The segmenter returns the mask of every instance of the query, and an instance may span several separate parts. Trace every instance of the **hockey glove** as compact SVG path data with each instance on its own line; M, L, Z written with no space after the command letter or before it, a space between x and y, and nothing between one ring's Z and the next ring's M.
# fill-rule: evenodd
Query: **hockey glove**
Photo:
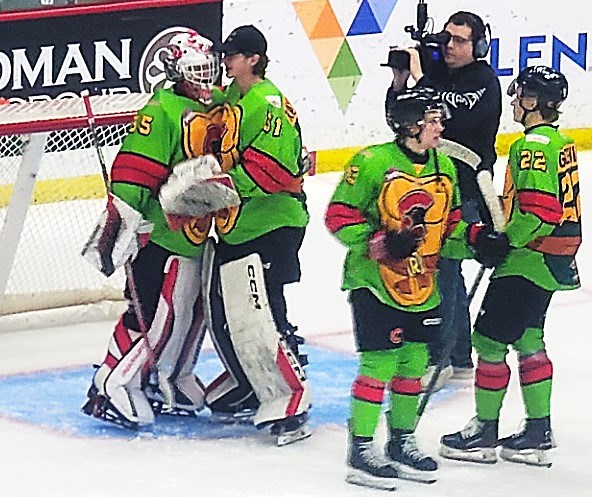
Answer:
M508 237L505 233L496 233L491 226L478 223L473 223L467 228L468 232L468 239L475 252L475 259L484 266L489 268L494 267L502 263L508 255L510 251L510 245Z
M109 194L106 207L85 246L82 251L82 256L91 264L106 276L113 274L117 268L124 265L127 261L135 259L140 249L148 243L153 224L145 220L140 213L116 196Z
M179 163L174 168L166 183L160 188L159 199L163 210L172 229L179 229L187 222L195 218L200 218L230 207L237 207L241 202L229 175L223 174L220 166L215 158L210 155L202 156Z
M381 262L399 260L404 259L412 255L417 249L419 245L419 240L411 230L407 229L400 231L389 231L381 230L374 234L369 243L369 252L370 258L377 260Z

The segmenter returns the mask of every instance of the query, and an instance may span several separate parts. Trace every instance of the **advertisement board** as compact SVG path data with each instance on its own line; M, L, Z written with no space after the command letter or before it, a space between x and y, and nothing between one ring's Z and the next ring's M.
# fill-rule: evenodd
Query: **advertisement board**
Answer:
M237 25L252 23L264 32L268 40L270 61L268 75L288 97L298 111L305 142L311 150L323 151L316 157L320 165L340 169L354 148L391 139L392 134L385 121L384 106L386 90L392 79L391 69L379 65L386 61L389 47L395 45L407 47L414 44L404 27L416 24L417 0L234 0L224 7L224 35ZM592 85L592 3L573 0L564 0L559 9L551 9L547 3L534 0L484 2L480 0L427 0L429 20L428 29L434 32L440 31L451 14L463 10L478 13L491 27L490 50L485 59L490 62L500 77L503 112L497 148L502 156L521 128L512 120L510 98L505 95L506 89L522 67L544 64L563 71L570 82L570 94L563 106L560 124L576 138L581 149L592 147L592 101L589 96ZM330 151L330 158L324 151Z
M98 5L83 5L59 8L0 13L0 95L12 102L43 100L68 97L87 89L93 94L105 94L139 92L152 92L164 79L162 59L162 48L174 34L184 27L193 28L212 40L220 40L222 19L222 0L155 0L150 2L122 2Z

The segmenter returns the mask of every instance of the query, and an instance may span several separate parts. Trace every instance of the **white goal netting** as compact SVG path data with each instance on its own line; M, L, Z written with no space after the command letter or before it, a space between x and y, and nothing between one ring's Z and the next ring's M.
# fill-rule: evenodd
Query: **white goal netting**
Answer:
M86 100L79 98L20 104L0 105L0 316L35 310L69 306L122 298L124 276L120 271L107 279L81 258L80 253L104 206L106 194L95 140L91 131L89 116L94 117L96 134L108 170L135 113L150 97L144 93L112 96L92 96Z

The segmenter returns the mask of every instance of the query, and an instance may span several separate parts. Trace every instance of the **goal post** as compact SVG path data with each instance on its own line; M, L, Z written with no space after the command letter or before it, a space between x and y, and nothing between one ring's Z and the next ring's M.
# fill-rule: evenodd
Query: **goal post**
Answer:
M109 169L135 113L148 101L149 94L92 95L87 101L94 117L93 131L84 99L80 97L19 104L0 105L0 317L36 310L59 308L122 298L125 276L121 270L108 279L82 259L80 253L105 205L106 193L96 141Z

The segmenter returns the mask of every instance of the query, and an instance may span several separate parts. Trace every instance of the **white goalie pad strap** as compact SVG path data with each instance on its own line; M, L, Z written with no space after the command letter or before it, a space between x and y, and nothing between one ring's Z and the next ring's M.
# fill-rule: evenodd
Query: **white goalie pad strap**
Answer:
M161 188L159 194L160 202L168 220L179 218L186 220L197 217L203 217L207 215L226 208L235 207L240 204L240 200L229 175L223 174L219 164L212 155L201 156L179 163L174 168L166 183Z
M231 304L224 307L231 338L237 357L261 404L253 422L257 426L305 412L308 407L308 394L307 381L303 371L295 357L281 339L273 319L268 299L261 260L258 254L252 254L241 259L223 264L220 269L221 283L223 300Z
M107 200L107 205L89 239L82 250L82 256L93 266L106 276L110 276L117 269L122 266L129 260L133 260L142 246L146 244L153 227L152 223L143 219L141 214L119 198L110 194Z

